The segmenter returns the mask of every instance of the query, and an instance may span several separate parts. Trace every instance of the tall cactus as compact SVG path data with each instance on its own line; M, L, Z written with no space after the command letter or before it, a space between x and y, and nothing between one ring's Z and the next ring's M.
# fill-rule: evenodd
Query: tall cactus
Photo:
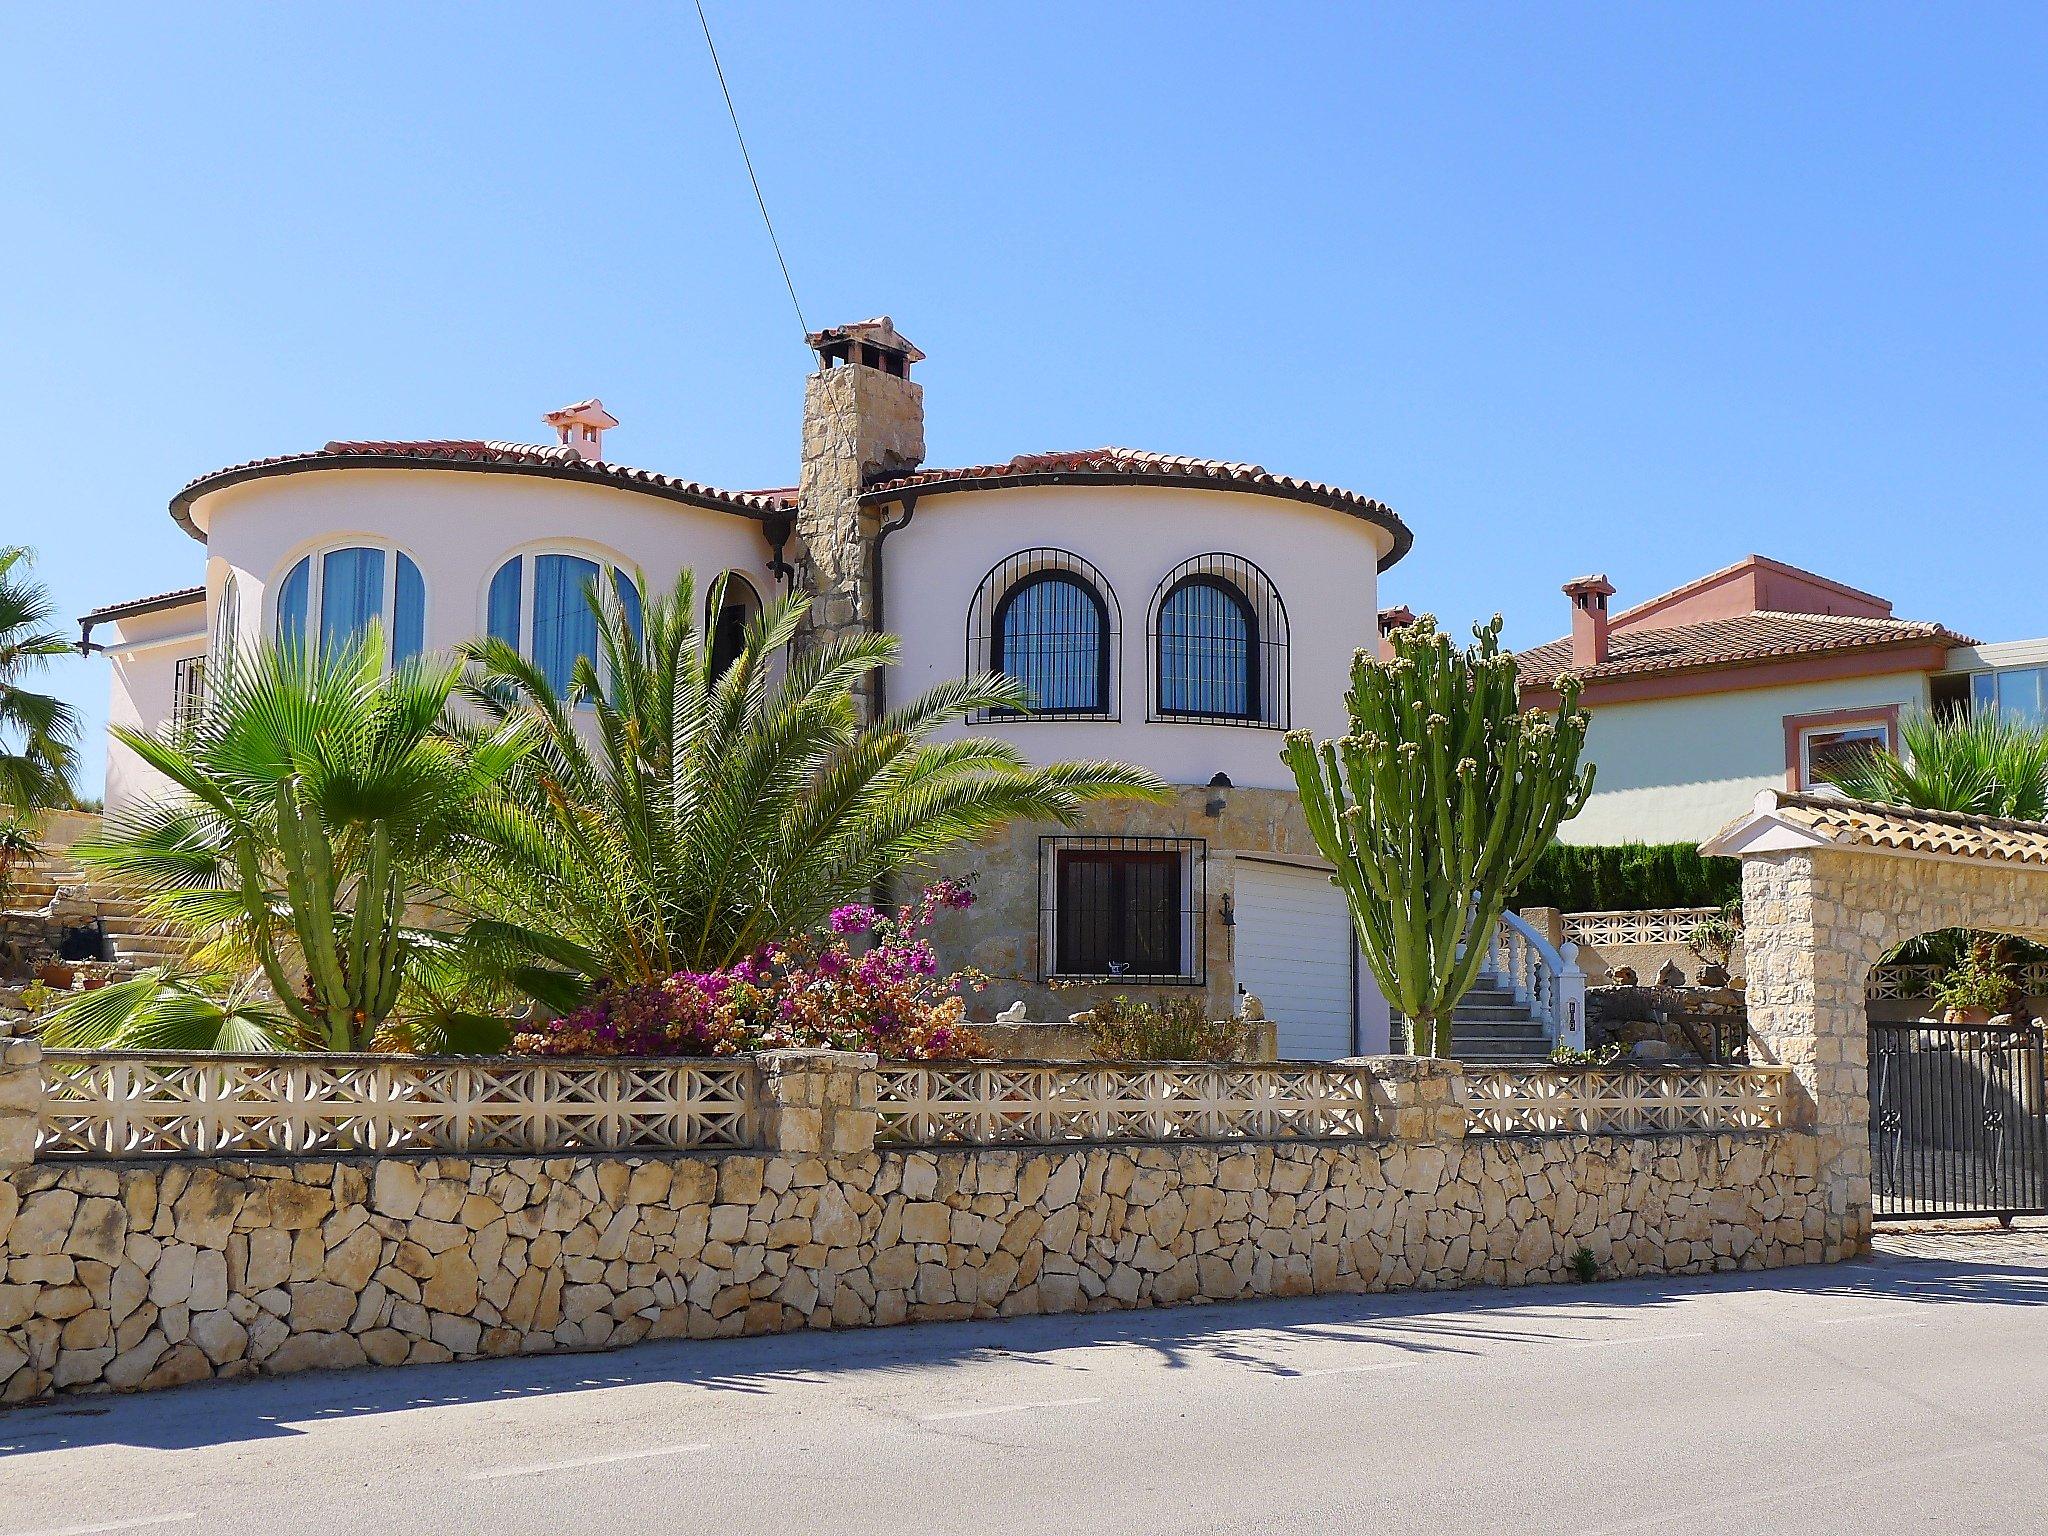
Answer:
M1518 667L1498 643L1501 619L1474 628L1476 647L1456 647L1428 615L1393 633L1391 661L1357 652L1346 702L1352 729L1342 740L1317 744L1307 731L1289 732L1282 755L1295 776L1309 828L1347 897L1363 953L1388 1000L1410 1021L1412 1051L1426 1055L1449 1054L1452 1009L1475 982L1507 895L1529 870L1561 822L1576 814L1590 793L1594 768L1579 765L1588 719L1577 710L1577 680L1564 678L1556 716L1520 710Z

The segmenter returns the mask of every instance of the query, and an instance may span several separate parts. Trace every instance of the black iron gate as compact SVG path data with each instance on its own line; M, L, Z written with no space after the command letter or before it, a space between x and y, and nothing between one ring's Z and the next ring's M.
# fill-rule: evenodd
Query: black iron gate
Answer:
M2002 1026L1874 1022L1870 1026L1870 1122L1874 1212L1876 1219L2030 1215L2048 1212L2048 1070L2044 1068L2043 1033L2038 1023Z

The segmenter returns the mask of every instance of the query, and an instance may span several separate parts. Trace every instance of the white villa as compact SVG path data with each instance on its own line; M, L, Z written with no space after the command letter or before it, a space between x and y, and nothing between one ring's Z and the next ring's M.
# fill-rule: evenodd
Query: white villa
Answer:
M969 668L1008 671L1031 686L1038 710L970 727L1014 740L1036 761L1110 756L1149 767L1183 789L1175 806L1109 808L1083 832L1026 826L959 861L984 898L948 935L954 961L977 963L994 977L986 1008L1025 998L1034 1018L1059 1017L1086 1005L1091 988L1198 988L1221 1010L1246 988L1280 1021L1282 1057L1337 1056L1387 1047L1387 1013L1356 954L1343 901L1326 879L1278 753L1286 728L1341 735L1350 655L1374 640L1378 575L1408 551L1412 534L1387 506L1354 492L1273 474L1258 466L1113 448L1019 456L1002 465L926 468L920 353L883 318L812 335L818 368L807 380L796 486L732 491L613 461L604 441L619 423L594 399L548 414L555 442L345 440L206 473L171 498L170 514L204 550L200 584L85 614L82 641L110 657L112 722L155 731L202 696L208 654L277 634L340 636L378 619L400 654L450 646L484 631L512 641L560 679L593 639L584 587L639 570L656 587L691 567L701 586L731 572L726 611L705 618L722 640L766 594L789 586L812 595L817 632L883 628L902 637L903 659L881 685L896 700ZM111 743L106 802L114 813L159 789L133 754Z

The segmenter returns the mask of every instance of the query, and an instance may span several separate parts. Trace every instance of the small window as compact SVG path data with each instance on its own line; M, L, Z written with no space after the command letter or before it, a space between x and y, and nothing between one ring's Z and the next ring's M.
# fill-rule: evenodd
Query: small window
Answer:
M416 564L404 553L373 546L347 546L304 557L293 566L279 586L275 612L275 632L280 645L301 646L317 643L323 654L333 654L357 639L374 622L382 626L391 662L409 661L423 649L425 597L424 584Z
M745 649L747 628L761 612L760 599L752 584L738 573L725 574L722 590L715 586L706 592L705 626L710 636L710 672L713 677L722 676Z
M1201 839L1047 837L1040 844L1040 979L1078 979L1151 984L1201 984L1206 978L1203 892L1206 846Z
M624 569L583 556L564 553L532 553L511 557L494 575L486 597L486 633L514 647L536 665L559 696L569 694L577 658L598 655L597 616L590 597L607 571L631 631L638 638L642 628L640 597L632 574Z
M200 655L178 659L175 666L171 722L174 730L181 733L190 729L197 723L204 709L206 656Z
M1882 720L1806 730L1802 734L1802 787L1808 787L1833 782L1841 772L1871 752L1890 750L1891 738L1888 724Z
M1212 553L1184 563L1162 580L1152 617L1153 719L1284 728L1288 722L1287 622L1284 606L1263 571L1239 557Z
M1061 549L1039 548L1013 554L987 574L978 588L969 613L966 663L968 672L990 671L1012 678L1023 686L1030 700L1025 711L1003 710L978 715L977 720L1116 719L1118 714L1118 613L1113 593L1103 575L1085 560Z

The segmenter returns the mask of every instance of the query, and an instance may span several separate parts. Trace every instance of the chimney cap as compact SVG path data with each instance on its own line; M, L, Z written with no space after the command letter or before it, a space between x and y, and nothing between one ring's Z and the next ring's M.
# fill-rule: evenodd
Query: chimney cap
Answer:
M1562 589L1565 594L1572 596L1587 594L1612 595L1617 590L1604 574L1591 574L1578 577L1565 583Z
M1414 623L1416 617L1411 608L1404 604L1379 610L1377 618L1380 632L1384 635L1397 628L1405 627Z
M546 413L542 419L545 424L560 429L569 426L584 426L602 431L617 427L620 422L605 409L600 399L592 397Z
M850 343L865 345L901 356L908 364L923 361L926 355L897 331L890 316L882 315L858 322L826 328L808 335L807 340L813 350L823 353L826 349Z

